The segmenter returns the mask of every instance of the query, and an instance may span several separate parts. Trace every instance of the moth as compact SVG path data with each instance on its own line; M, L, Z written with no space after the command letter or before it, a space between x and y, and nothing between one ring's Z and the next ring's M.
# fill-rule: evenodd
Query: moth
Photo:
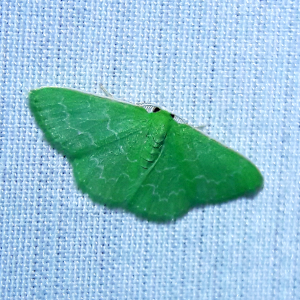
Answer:
M246 195L255 194L263 185L263 177L257 168L248 160L239 154L205 135L198 130L186 124L177 121L174 115L165 110L155 108L149 112L145 107L118 101L110 97L102 97L64 88L46 87L30 91L29 97L31 111L37 123L42 130L46 139L54 148L67 157L73 168L75 179L79 188L95 202L112 208L117 207L127 210L144 219L157 222L168 222L183 216L192 208L203 205L220 203Z

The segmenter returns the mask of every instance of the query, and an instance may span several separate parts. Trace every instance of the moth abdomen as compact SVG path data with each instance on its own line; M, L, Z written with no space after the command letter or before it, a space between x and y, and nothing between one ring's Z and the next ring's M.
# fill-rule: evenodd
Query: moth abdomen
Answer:
M154 147L156 146L152 144L151 141L149 142L150 139L148 139L143 148L141 154L141 165L142 167L147 169L148 168L157 160L161 151L161 145L158 147Z

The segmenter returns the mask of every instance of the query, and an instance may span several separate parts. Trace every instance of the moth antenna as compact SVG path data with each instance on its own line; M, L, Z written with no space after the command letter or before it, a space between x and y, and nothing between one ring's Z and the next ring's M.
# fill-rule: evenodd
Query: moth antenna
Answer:
M101 89L107 97L114 98L112 94L107 91L102 84L99 84L99 85Z

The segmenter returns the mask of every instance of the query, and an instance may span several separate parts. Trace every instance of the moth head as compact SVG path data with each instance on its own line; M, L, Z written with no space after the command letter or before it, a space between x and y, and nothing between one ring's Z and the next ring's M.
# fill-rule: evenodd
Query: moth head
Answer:
M162 110L158 107L154 107L152 113L156 113ZM174 117L176 116L172 113L170 113L168 112L172 119L176 118Z
M140 105L149 113L156 113L163 112L169 114L170 117L175 121L180 124L186 124L188 123L176 115L158 107L154 105L150 104L142 104L144 105Z

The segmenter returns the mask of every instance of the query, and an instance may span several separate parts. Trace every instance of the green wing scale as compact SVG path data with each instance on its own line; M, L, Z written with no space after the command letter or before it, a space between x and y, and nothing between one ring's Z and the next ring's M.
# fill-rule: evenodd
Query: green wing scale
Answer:
M263 179L257 168L249 161L240 155L185 124L178 124L169 112L162 110L149 113L142 107L133 105L64 88L42 88L33 91L29 94L31 111L49 143L69 159L73 167L75 179L80 189L90 197L94 202L107 205L109 207L120 207L150 221L168 222L184 215L192 208L202 205L220 203L256 192L263 186Z

